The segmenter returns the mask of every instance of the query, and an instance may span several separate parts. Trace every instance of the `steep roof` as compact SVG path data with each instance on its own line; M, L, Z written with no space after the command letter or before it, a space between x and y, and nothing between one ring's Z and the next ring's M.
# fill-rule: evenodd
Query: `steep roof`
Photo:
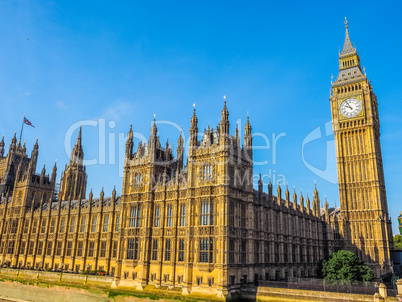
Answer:
M340 55L342 56L351 54L356 53L356 49L353 46L350 39L348 29L348 22L345 16L345 27L346 31L345 35L345 39L342 51Z

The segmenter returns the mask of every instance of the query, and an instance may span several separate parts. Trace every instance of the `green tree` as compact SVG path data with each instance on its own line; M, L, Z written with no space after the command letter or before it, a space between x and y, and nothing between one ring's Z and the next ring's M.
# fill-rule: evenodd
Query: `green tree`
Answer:
M393 237L394 245L395 250L402 250L402 235L396 235Z
M365 265L363 261L358 258L355 254L349 251L341 250L337 252L332 254L328 259L323 261L323 270L322 270L324 279L331 281L371 281L375 278L370 268Z

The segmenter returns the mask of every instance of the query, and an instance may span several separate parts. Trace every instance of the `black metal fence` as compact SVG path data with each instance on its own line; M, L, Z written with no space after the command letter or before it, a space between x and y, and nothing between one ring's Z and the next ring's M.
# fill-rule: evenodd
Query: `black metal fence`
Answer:
M389 297L396 297L398 293L398 290L396 289L390 289L388 288L387 292Z
M349 281L328 281L324 279L297 278L296 278L289 278L288 283L289 288L309 290L323 291L345 293L358 294L369 295L373 295L378 291L378 287L379 283L371 282Z

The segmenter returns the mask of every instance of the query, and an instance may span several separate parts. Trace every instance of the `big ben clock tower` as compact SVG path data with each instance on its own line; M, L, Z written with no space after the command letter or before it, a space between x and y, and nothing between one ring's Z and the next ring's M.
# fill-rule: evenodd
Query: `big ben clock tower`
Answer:
M344 247L354 252L372 268L376 278L392 271L390 256L390 248L392 244L392 231L388 212L385 188L380 141L380 125L377 99L370 82L361 68L359 56L349 37L347 21L345 17L346 36L342 51L339 55L339 73L337 79L332 84L332 91L330 96L333 127L335 138L341 212L340 223L340 230L343 235Z

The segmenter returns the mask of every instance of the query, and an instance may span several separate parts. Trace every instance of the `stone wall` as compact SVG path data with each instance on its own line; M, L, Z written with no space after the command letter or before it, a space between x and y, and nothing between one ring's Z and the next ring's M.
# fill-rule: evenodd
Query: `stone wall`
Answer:
M9 269L2 268L0 271L0 278L4 279L13 279L29 281L37 281L48 282L53 283L60 282L64 284L81 285L93 285L97 287L110 288L113 281L113 277L98 276L66 273L61 273L42 271L25 270Z
M357 301L361 302L366 301L373 301L373 295L363 295L331 292L315 291L293 289L283 288L279 288L259 287L256 293L256 297L257 301L272 301L273 298L284 299L288 299L292 301L329 301L333 302L352 301Z
M128 288L124 289L126 292L109 297L113 280L113 277L95 276L90 276L75 274L48 272L42 272L26 270L6 269L0 269L0 298L13 300L32 301L53 301L57 302L78 301L90 302L94 301L113 301L117 302L132 301L150 301L155 299L149 296L152 295L158 297L161 302L169 300L167 297L174 297L185 300L186 296L182 296L180 292L172 292L165 288L149 288L139 292ZM330 292L303 290L296 289L265 287L261 286L256 289L252 287L242 293L243 298L248 298L258 301L298 301L326 301L343 302L350 301L357 302L376 301L372 295L364 295ZM194 300L206 301L204 299L220 301L218 300L223 300L216 297L199 296L189 295ZM402 278L397 282L399 294L397 297L402 299ZM397 298L381 299L377 301L397 302Z

